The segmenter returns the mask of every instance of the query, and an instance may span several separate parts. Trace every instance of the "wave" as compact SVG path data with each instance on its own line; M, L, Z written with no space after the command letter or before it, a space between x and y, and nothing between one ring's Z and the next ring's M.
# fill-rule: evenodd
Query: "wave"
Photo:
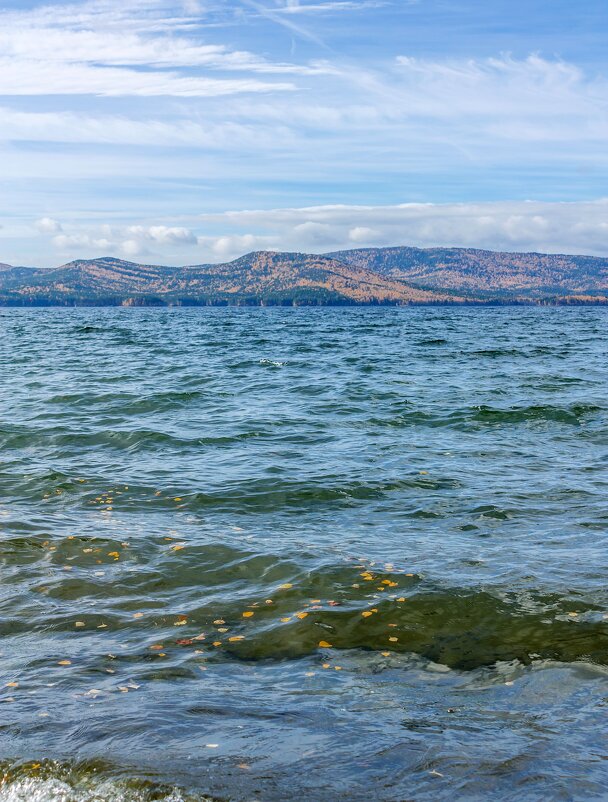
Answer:
M413 408L400 414L384 418L374 417L367 422L371 425L391 427L395 428L417 426L433 428L442 427L460 428L472 425L488 426L522 424L539 421L579 426L590 419L595 415L606 414L606 408L598 405L580 403L567 405L539 404L506 407L495 407L483 404L443 412L439 414Z
M39 761L0 761L0 802L213 802L209 796L185 793L178 788L134 777L119 779L112 777L110 768L99 762L72 764L43 759Z

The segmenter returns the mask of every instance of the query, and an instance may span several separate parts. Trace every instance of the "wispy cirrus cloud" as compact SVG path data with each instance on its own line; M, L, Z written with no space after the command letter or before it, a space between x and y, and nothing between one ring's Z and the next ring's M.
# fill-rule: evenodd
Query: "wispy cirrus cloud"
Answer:
M147 96L210 97L245 92L283 91L295 88L287 81L260 79L255 75L319 74L327 69L319 64L314 65L282 63L222 44L201 42L201 19L177 14L175 9L160 0L125 5L111 0L91 0L78 6L68 5L47 6L19 12L0 11L0 95L59 95L84 94L114 96L134 95ZM238 78L219 73L243 73Z
M271 7L275 13L294 14L316 14L321 13L326 14L330 13L354 11L360 11L368 9L379 8L390 4L390 0L326 0L323 2L318 2L306 0L275 0L275 4ZM408 0L402 0L402 2L408 2Z

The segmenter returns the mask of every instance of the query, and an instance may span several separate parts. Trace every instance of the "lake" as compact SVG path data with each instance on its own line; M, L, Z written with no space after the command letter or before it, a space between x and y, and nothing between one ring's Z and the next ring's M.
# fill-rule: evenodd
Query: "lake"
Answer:
M4 802L232 799L242 802L397 800L605 800L608 783L608 308L431 307L311 309L0 309L0 796Z

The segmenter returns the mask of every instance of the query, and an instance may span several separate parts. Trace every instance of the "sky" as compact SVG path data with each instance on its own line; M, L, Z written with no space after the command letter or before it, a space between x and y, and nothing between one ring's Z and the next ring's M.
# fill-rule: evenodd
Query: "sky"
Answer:
M382 245L452 246L608 255L608 3L604 0L319 0L92 0L52 3L31 0L0 0L0 263L54 267L76 258L112 256L139 262L183 265L225 261L259 249L317 252Z

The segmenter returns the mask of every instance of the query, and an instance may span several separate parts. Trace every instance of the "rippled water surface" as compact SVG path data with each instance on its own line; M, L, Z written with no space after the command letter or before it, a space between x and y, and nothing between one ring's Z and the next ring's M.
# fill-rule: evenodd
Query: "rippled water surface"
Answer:
M410 309L0 310L0 801L13 802L228 799L267 802L290 800L560 800L607 799L608 623L608 310L588 308Z

